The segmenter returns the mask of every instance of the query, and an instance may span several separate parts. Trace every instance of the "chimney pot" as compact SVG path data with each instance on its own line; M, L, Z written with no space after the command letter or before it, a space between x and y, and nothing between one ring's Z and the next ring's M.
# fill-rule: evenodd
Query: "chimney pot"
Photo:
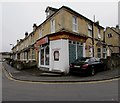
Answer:
M17 45L19 42L19 40L17 40Z
M28 35L28 32L25 32L25 39Z
M115 25L117 26L115 27L119 29L119 25Z

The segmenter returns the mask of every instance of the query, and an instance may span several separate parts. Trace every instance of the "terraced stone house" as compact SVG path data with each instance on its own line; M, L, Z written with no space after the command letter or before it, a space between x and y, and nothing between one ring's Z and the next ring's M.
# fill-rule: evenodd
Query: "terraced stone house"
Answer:
M46 18L44 22L37 26L35 23L33 26L33 32L29 33L31 34L25 33L25 38L17 42L17 43L12 49L14 56L14 58L22 60L26 60L35 59L37 62L39 69L43 68L49 71L54 71L68 73L69 71L69 64L79 57L91 57L95 56L96 57L103 58L104 56L103 52L104 48L104 27L100 26L98 22L94 22L86 17L82 15L68 7L64 6L58 9L51 7L48 6L45 11L46 13Z

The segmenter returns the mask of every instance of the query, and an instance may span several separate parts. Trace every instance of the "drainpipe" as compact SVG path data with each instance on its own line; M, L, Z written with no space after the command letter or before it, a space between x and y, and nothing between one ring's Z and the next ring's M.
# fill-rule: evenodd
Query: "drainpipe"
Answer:
M93 53L93 58L94 56L94 22L92 25L92 43L93 49L92 47Z

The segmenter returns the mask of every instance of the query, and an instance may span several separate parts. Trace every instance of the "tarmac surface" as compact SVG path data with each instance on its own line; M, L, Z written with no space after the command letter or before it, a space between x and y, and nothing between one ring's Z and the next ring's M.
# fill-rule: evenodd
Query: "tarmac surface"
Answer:
M112 79L120 77L120 71L119 73L120 67L120 66L111 70L108 70L97 73L93 76L84 76L76 75L78 76L74 75L62 75L57 73L53 73L43 72L38 69L39 68L34 68L22 70L20 71L12 67L4 62L3 65L3 69L6 70L10 77L16 80L26 81L37 82L84 82L99 81Z

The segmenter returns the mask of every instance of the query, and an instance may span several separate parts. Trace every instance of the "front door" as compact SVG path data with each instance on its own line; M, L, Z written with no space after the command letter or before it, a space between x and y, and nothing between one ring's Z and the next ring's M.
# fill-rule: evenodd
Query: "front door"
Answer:
M49 67L49 46L47 45L48 46L41 47L39 55L40 61L39 62L40 66L45 67Z

